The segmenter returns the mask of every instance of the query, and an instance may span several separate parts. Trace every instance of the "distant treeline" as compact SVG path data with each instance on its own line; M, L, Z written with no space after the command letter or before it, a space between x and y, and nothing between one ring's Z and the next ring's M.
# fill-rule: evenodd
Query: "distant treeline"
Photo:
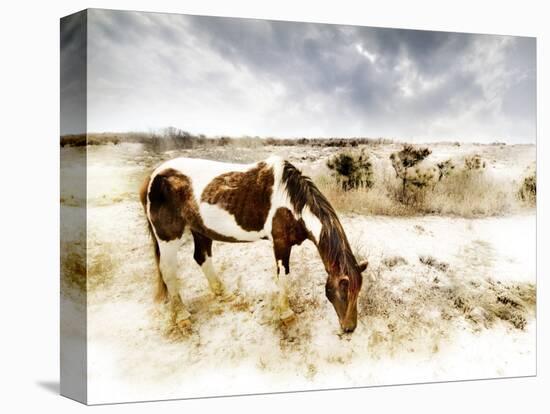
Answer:
M238 146L310 146L333 147L354 147L369 144L392 144L393 140L385 138L275 138L269 137L265 138L257 137L229 137L225 136L219 137L208 137L202 134L196 135L174 128L168 128L160 132L147 133L143 132L111 133L97 133L70 135L61 136L61 147L70 146L100 145L126 143L140 143L158 149L188 149L207 146L227 146L231 145Z

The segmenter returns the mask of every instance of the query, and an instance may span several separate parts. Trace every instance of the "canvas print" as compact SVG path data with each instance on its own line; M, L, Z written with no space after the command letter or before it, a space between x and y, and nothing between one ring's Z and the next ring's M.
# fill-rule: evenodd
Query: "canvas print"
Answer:
M530 37L463 33L92 9L61 18L61 394L91 404L512 377L536 375L536 40Z

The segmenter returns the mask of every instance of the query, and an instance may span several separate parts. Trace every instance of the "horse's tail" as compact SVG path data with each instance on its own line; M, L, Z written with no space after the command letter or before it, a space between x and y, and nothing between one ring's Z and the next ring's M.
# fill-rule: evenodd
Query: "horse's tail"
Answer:
M148 217L147 210L147 198L149 186L150 181L151 177L147 176L142 185L140 189L140 200L143 206L144 210L147 220L149 232L153 241L157 273L157 287L155 295L155 302L164 302L167 297L167 287L162 277L160 269L160 251L159 247L158 242L153 231L152 225Z

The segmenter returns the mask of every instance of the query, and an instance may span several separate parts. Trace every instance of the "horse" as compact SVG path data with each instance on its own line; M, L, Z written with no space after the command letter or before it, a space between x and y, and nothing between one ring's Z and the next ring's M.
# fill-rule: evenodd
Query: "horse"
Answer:
M335 310L342 332L352 333L357 325L357 302L362 283L362 274L368 266L368 262L357 263L343 228L334 209L312 180L286 160L274 155L259 162L250 164L237 164L182 157L169 160L157 167L145 180L140 191L140 199L144 209L153 241L158 277L156 300L163 302L169 301L175 313L177 326L183 330L191 328L191 315L181 299L177 255L185 228L190 229L194 243L194 259L201 268L213 293L222 300L231 296L216 272L212 260L212 242L250 242L268 238L272 243L275 259L274 275L278 290L276 307L280 321L290 323L296 317L288 301L288 281L291 276L289 262L292 247L308 240L315 244L327 273L325 293Z

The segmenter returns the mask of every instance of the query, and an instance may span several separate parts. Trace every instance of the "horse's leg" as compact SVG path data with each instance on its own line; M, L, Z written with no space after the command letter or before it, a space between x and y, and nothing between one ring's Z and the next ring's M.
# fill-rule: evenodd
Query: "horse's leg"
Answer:
M277 305L280 319L284 323L289 323L294 319L295 315L290 307L288 297L288 281L290 277L290 271L289 262L291 249L291 245L275 240L274 241L274 249L276 264L276 280L278 291Z
M214 268L212 261L212 239L194 231L192 231L194 242L194 258L196 262L201 268L208 282L210 288L215 295L224 298L227 296L222 282L219 278Z
M184 330L188 329L191 324L190 318L190 314L183 303L180 292L180 282L178 278L178 271L177 254L181 243L178 240L167 242L159 242L160 254L159 268L163 279L167 287L172 309L174 310L176 317L176 323L180 329Z

